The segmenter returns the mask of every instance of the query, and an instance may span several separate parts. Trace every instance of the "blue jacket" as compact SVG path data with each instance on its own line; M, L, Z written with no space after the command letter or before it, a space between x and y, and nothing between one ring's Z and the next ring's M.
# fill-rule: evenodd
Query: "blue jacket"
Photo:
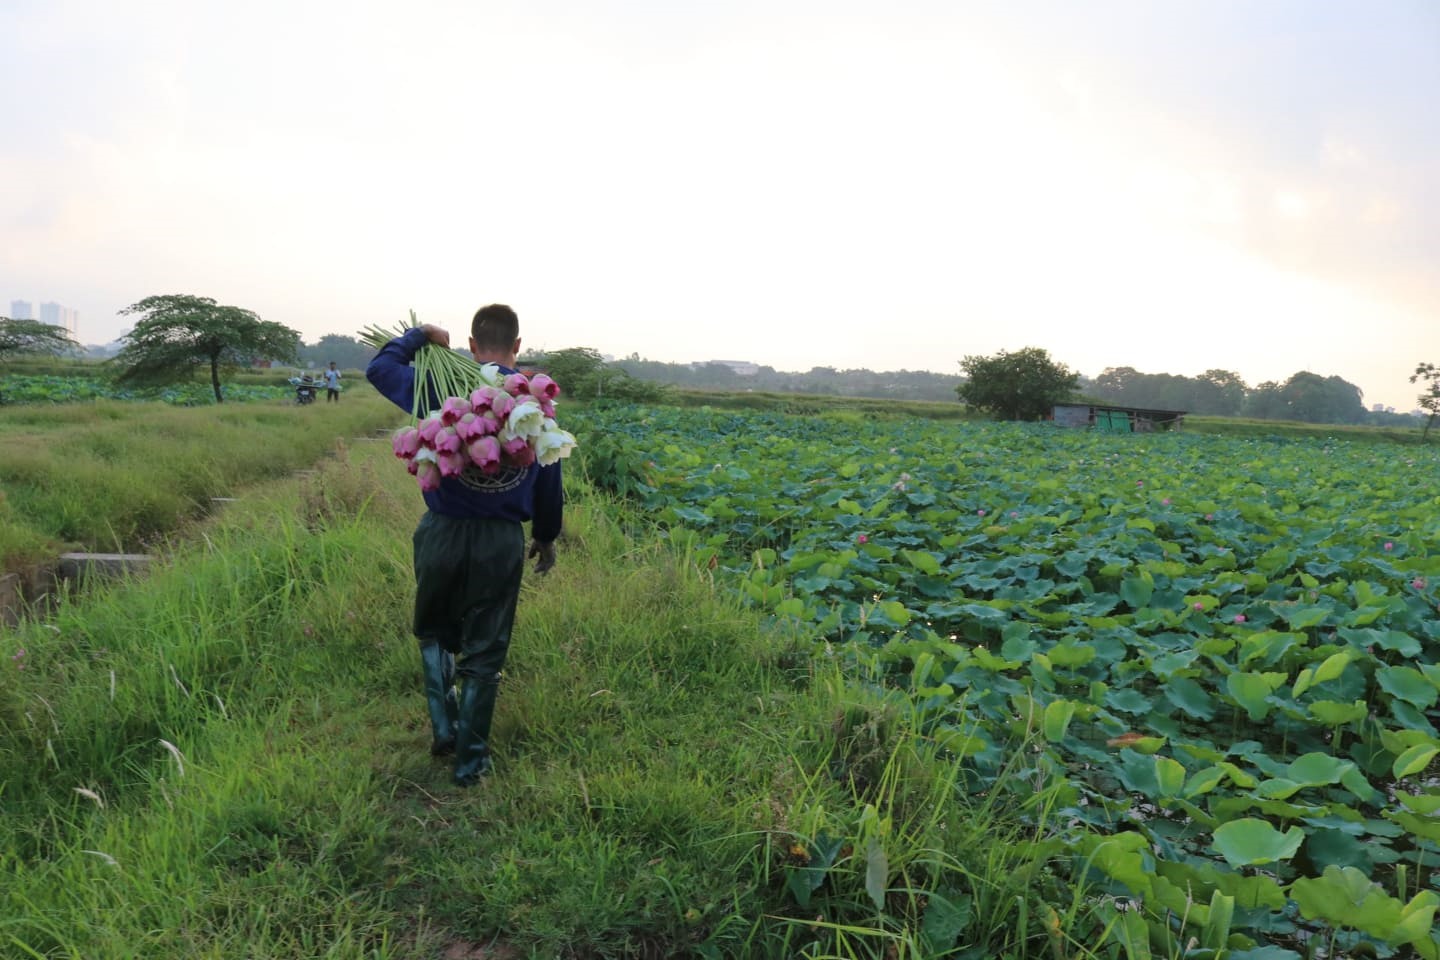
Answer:
M521 522L533 520L532 537L539 542L554 541L561 531L563 504L561 468L558 462L548 467L508 468L493 477L480 476L477 471L467 471L464 477L445 477L437 490L423 494L428 509L438 514L457 517L493 517ZM369 363L365 376L380 393L408 413L412 410L415 371L411 364L416 354L428 341L420 328L413 328L385 345ZM501 366L501 372L508 374L517 371ZM432 394L431 405L437 406L440 400Z

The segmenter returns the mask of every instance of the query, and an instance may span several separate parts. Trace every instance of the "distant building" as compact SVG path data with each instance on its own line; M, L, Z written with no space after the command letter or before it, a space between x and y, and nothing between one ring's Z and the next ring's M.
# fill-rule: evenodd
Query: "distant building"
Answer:
M1381 403L1373 403L1372 406L1372 412L1379 413L1385 412L1385 405Z
M10 303L10 309L9 318L19 320L26 320L35 319L31 302L20 300L12 300Z
M78 312L54 302L48 302L40 304L40 318L41 322L56 326L62 326L73 338L78 332Z

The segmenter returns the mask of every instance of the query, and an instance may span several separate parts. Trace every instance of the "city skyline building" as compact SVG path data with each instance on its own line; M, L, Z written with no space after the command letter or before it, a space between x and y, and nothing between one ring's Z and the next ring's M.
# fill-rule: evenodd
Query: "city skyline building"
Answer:
M40 322L63 327L72 338L78 334L78 312L58 303L52 301L40 304Z
M33 306L29 301L19 300L12 300L10 303L10 311L9 316L11 319L22 320L34 319Z

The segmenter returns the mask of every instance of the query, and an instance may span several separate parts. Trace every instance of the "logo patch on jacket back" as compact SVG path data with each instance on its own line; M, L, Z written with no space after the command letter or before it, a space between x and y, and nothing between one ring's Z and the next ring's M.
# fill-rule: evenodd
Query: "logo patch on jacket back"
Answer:
M504 466L496 473L487 475L472 466L460 473L457 479L467 487L478 492L493 494L506 493L520 486L529 467Z

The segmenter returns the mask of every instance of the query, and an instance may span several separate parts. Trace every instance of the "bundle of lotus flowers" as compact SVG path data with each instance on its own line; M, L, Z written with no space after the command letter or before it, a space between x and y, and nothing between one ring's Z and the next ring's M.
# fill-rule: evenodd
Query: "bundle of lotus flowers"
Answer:
M428 343L414 356L415 391L412 403L413 424L396 432L392 440L394 454L405 462L423 490L437 490L442 479L473 471L488 477L509 469L522 469L536 462L545 467L569 455L576 443L574 436L560 428L555 419L555 402L561 387L547 375L502 374L497 364L480 364L447 348ZM373 326L360 331L359 339L377 350L407 328L389 331ZM441 398L438 409L428 409L433 397Z

